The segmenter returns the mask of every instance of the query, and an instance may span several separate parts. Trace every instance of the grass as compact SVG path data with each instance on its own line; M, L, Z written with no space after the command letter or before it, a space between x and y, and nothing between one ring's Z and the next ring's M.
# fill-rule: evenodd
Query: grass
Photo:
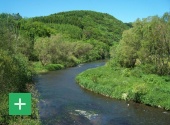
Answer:
M40 63L42 62L33 62L32 65L33 63L34 70L38 73L42 73L46 72L51 71L62 69L65 67L61 64L49 64L44 66Z
M8 93L6 92L0 94L0 106L1 104L0 109L0 125L8 125L6 124L13 125L39 125L41 124L40 121L37 105L38 101L38 94L34 88L33 84L28 84L27 87L27 91L31 93L32 95L32 114L29 116L10 116L8 112Z
M108 66L102 66L104 67L100 67L92 69L86 70L86 71L79 74L76 78L77 83L84 88L85 88L96 93L98 93L104 95L108 97L126 100L130 100L152 106L163 108L167 110L170 110L170 77L168 76L160 76L153 74L145 74L138 68L133 69L123 68L112 68Z

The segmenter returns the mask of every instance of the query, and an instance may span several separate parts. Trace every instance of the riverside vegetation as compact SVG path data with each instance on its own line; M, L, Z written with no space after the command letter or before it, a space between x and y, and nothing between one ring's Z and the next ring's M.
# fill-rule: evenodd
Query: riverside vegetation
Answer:
M32 83L33 70L29 63L28 58L23 54L22 53L20 49L24 49L24 45L22 48L18 45L16 44L20 44L24 41L23 38L19 38L19 36L17 36L16 30L14 25L15 23L9 21L16 21L13 19L6 21L7 18L3 17L8 15L1 14L0 17L0 46L0 97L0 124L4 125L9 124L13 124L11 125L18 124L22 124L22 125L26 124L35 125L40 124L37 106L37 102L38 102L37 98L37 94ZM32 114L29 116L9 116L8 113L8 94L13 92L31 92L32 94Z
M123 32L122 38L119 43L113 46L110 51L111 58L109 62L107 62L105 66L93 69L90 69L80 74L76 77L76 80L82 87L100 94L113 98L128 100L132 100L136 102L141 103L148 105L166 109L166 110L170 110L170 13L166 13L161 17L155 16L146 18L141 20L137 19L133 24L132 28Z
M126 24L118 20L111 15L97 12L89 11L69 11L50 15L46 16L30 18L24 18L19 14L8 14L4 13L0 14L0 72L0 97L0 124L34 124L41 124L37 107L38 98L38 94L34 88L33 80L33 76L38 72L44 72L52 70L62 69L62 68L74 66L80 63L92 61L102 59L109 58L109 50L112 45L120 40L123 31L130 28L131 23ZM31 92L33 96L32 101L32 116L8 116L8 94L12 92Z
M122 98L128 100L133 100L154 106L158 106L169 109L169 81L169 59L170 41L169 43L170 19L168 12L162 17L151 17L142 21L138 20L134 22L132 28L132 23L124 23L118 20L111 15L92 11L70 11L68 12L63 12L46 16L30 18L22 18L19 13L17 14L8 14L4 13L0 14L0 87L0 105L0 124L41 124L40 121L37 105L38 99L38 94L34 88L34 82L33 77L38 72L44 72L74 66L81 63L104 59L111 57L112 58L107 64L107 66L102 67L81 74L77 77L77 81L84 87L105 95L116 98ZM31 92L33 96L32 112L32 116L8 116L8 94L12 92Z

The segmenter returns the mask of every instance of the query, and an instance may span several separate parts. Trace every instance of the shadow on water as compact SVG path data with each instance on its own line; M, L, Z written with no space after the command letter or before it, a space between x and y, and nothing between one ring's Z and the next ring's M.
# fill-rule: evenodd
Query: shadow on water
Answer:
M43 124L54 125L137 125L135 124L142 125L170 125L170 112L160 109L143 105L144 104L138 104L133 102L129 102L108 98L94 93L81 88L79 86L75 81L75 76L86 69L93 68L104 65L106 62L94 62L92 63L82 64L76 67L69 68L67 69L50 72L46 74L42 74L38 76L37 81L36 87L40 94L39 110L41 120Z

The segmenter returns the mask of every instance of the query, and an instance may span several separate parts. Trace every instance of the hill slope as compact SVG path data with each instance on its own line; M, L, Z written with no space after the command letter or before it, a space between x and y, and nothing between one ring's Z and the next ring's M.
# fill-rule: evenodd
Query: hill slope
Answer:
M62 12L54 14L47 16L36 17L32 18L34 22L35 21L42 22L46 24L52 28L56 29L58 33L64 33L68 35L72 38L75 39L81 39L85 40L90 39L95 39L105 43L109 45L112 45L114 41L119 41L124 30L129 28L128 26L119 20L109 14L91 11L79 10L81 11L74 11Z

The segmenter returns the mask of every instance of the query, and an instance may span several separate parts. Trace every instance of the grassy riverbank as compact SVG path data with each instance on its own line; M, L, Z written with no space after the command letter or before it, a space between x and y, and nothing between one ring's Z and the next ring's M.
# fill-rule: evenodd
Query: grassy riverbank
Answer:
M0 96L1 96L0 101L0 124L5 125L9 124L10 125L39 125L41 124L40 121L37 105L38 101L38 94L34 88L34 85L32 84L28 84L27 86L27 90L24 92L30 92L32 95L32 114L29 116L11 116L7 114L9 114L8 111L8 102L9 104L8 99L9 98L8 95L10 93L1 93Z
M76 80L80 86L96 93L98 93L104 95L108 97L127 100L132 100L136 102L142 103L147 105L154 106L166 109L166 110L170 110L170 77L166 76L160 76L153 74L145 74L138 68L131 69L127 68L111 68L107 66L102 66L104 67L100 67L92 69L87 70L83 72L76 77Z
M44 66L40 63L42 62L33 62L32 64L34 69L36 73L44 73L45 72L57 70L65 68L64 65L60 64L49 64Z

